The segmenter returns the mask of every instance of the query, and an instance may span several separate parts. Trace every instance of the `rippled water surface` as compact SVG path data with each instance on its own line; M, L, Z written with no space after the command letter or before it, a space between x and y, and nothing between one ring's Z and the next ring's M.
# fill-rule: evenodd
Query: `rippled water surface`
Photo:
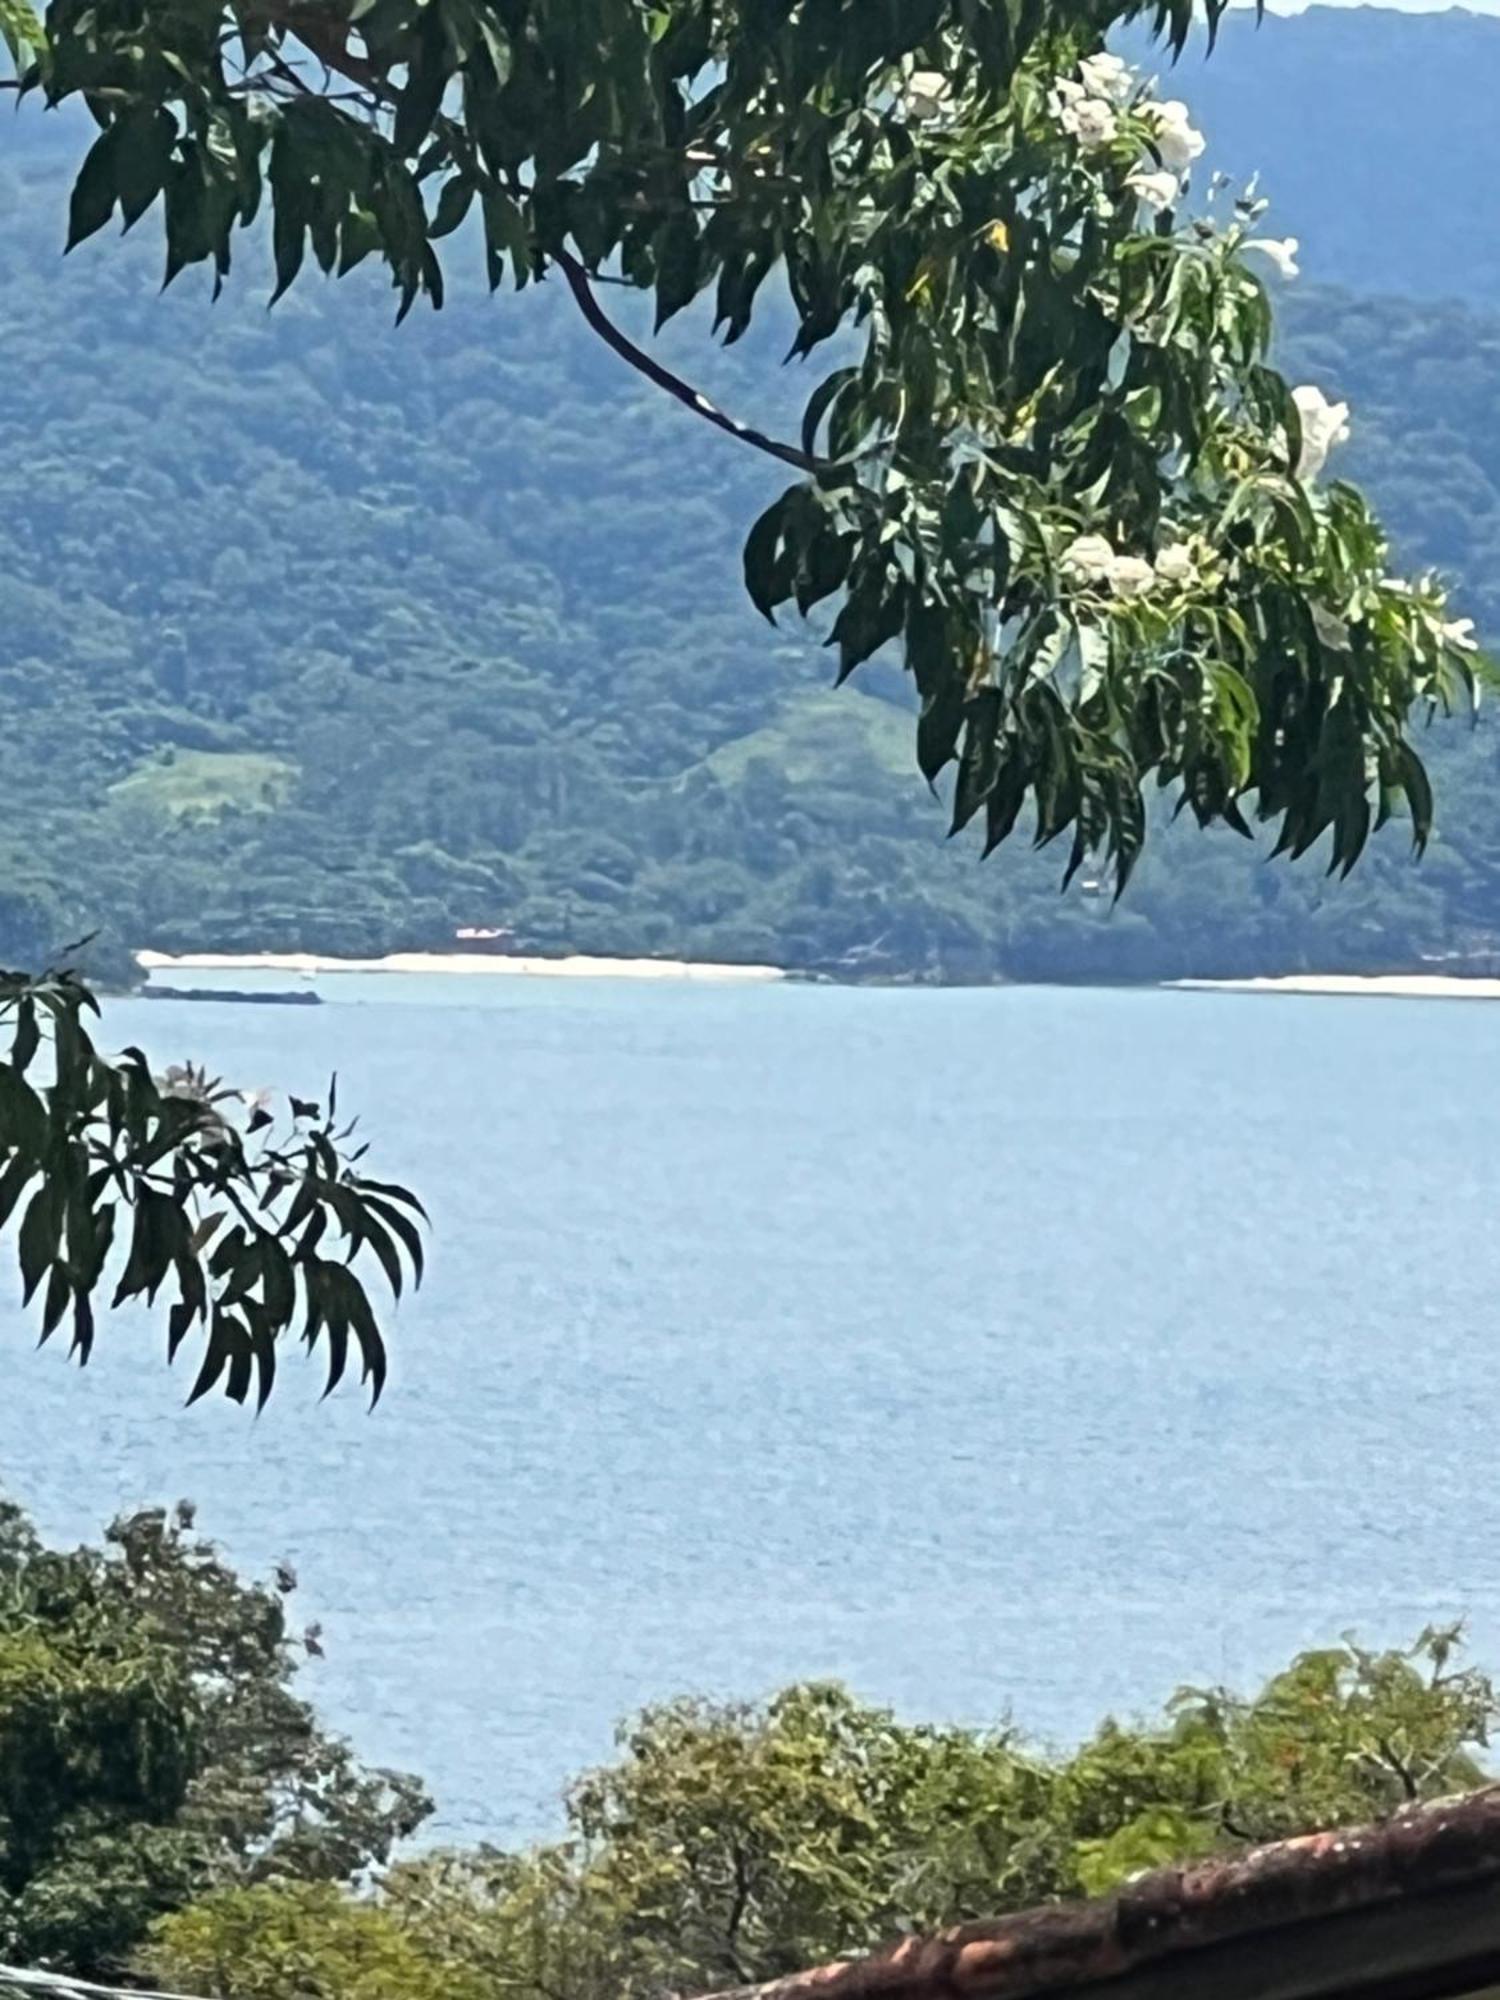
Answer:
M204 1523L247 1565L289 1554L328 1636L318 1698L372 1756L422 1769L437 1789L445 1834L544 1831L566 1776L608 1750L612 1722L645 1698L687 1689L755 1694L793 1676L836 1674L914 1714L982 1719L1007 1711L1054 1736L1159 1700L1182 1678L1255 1675L1295 1644L1348 1628L1399 1637L1431 1615L1467 1611L1481 1652L1500 1666L1500 1231L1500 1011L1486 1004L1065 991L901 992L343 976L316 1011L135 1001L111 1008L110 1031L166 1060L193 1051L239 1081L315 1089L335 1065L384 1167L421 1188L437 1221L430 1285L398 1321L392 1387L373 1419L351 1395L319 1408L313 1371L292 1364L261 1421L218 1407L185 1413L148 1323L117 1324L82 1379L7 1313L0 1474L52 1532L85 1535L116 1505L194 1496Z

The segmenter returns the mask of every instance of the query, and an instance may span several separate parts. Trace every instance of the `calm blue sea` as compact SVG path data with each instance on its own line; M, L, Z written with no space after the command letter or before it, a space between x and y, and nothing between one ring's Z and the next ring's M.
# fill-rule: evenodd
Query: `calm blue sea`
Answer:
M1488 1662L1500 1667L1500 1009L1483 1004L1038 990L922 992L340 977L319 1010L122 1002L109 1029L162 1059L203 1056L236 1081L316 1091L334 1066L384 1169L421 1187L437 1221L430 1286L399 1318L389 1396L372 1418L352 1393L319 1407L313 1370L292 1364L263 1419L216 1407L185 1412L150 1323L118 1323L83 1377L6 1312L0 1478L55 1534L85 1536L116 1506L194 1496L204 1525L248 1566L289 1555L328 1640L312 1689L370 1756L424 1771L441 1799L440 1834L518 1836L551 1828L568 1775L608 1752L614 1722L643 1700L687 1689L754 1696L794 1676L835 1675L915 1716L1020 1720L1053 1739L1158 1703L1181 1679L1256 1677L1297 1645L1354 1628L1383 1639L1463 1611Z

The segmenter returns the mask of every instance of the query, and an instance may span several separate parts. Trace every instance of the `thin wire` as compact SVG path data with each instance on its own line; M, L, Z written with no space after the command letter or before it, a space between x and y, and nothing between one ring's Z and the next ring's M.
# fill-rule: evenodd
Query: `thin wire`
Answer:
M62 1973L0 1965L0 1990L9 1987L56 1996L56 2000L193 2000L192 1996L156 1991L149 1989L112 1987Z

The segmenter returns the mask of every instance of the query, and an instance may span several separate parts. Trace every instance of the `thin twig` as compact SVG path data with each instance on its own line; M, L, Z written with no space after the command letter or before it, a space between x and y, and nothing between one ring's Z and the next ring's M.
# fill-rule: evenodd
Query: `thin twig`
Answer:
M751 1890L748 1861L742 1846L737 1841L733 1843L735 1890L725 1929L725 1958L733 1977L745 1983L749 1976L739 1954L739 1932L750 1902Z
M565 250L555 249L549 253L561 271L586 322L621 359L696 414L741 442L801 471L815 473L830 469L827 463L724 414L703 395L632 342L603 312L593 291L589 273L581 263Z
M1420 1795L1420 1789L1413 1773L1386 1736L1376 1736L1376 1747L1385 1760L1388 1767L1400 1781L1408 1801L1416 1801Z

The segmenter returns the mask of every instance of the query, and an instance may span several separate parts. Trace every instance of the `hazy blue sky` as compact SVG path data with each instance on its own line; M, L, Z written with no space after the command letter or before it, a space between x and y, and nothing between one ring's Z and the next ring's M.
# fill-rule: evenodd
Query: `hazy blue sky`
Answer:
M1449 11L1453 0L1374 0L1374 4L1411 12L1434 12ZM1500 17L1500 0L1467 0L1462 9L1455 10ZM1293 13L1305 11L1309 0L1267 0L1271 11L1282 13ZM1345 6L1369 4L1369 0L1314 0L1314 4ZM1253 0L1233 0L1233 4L1253 4Z

